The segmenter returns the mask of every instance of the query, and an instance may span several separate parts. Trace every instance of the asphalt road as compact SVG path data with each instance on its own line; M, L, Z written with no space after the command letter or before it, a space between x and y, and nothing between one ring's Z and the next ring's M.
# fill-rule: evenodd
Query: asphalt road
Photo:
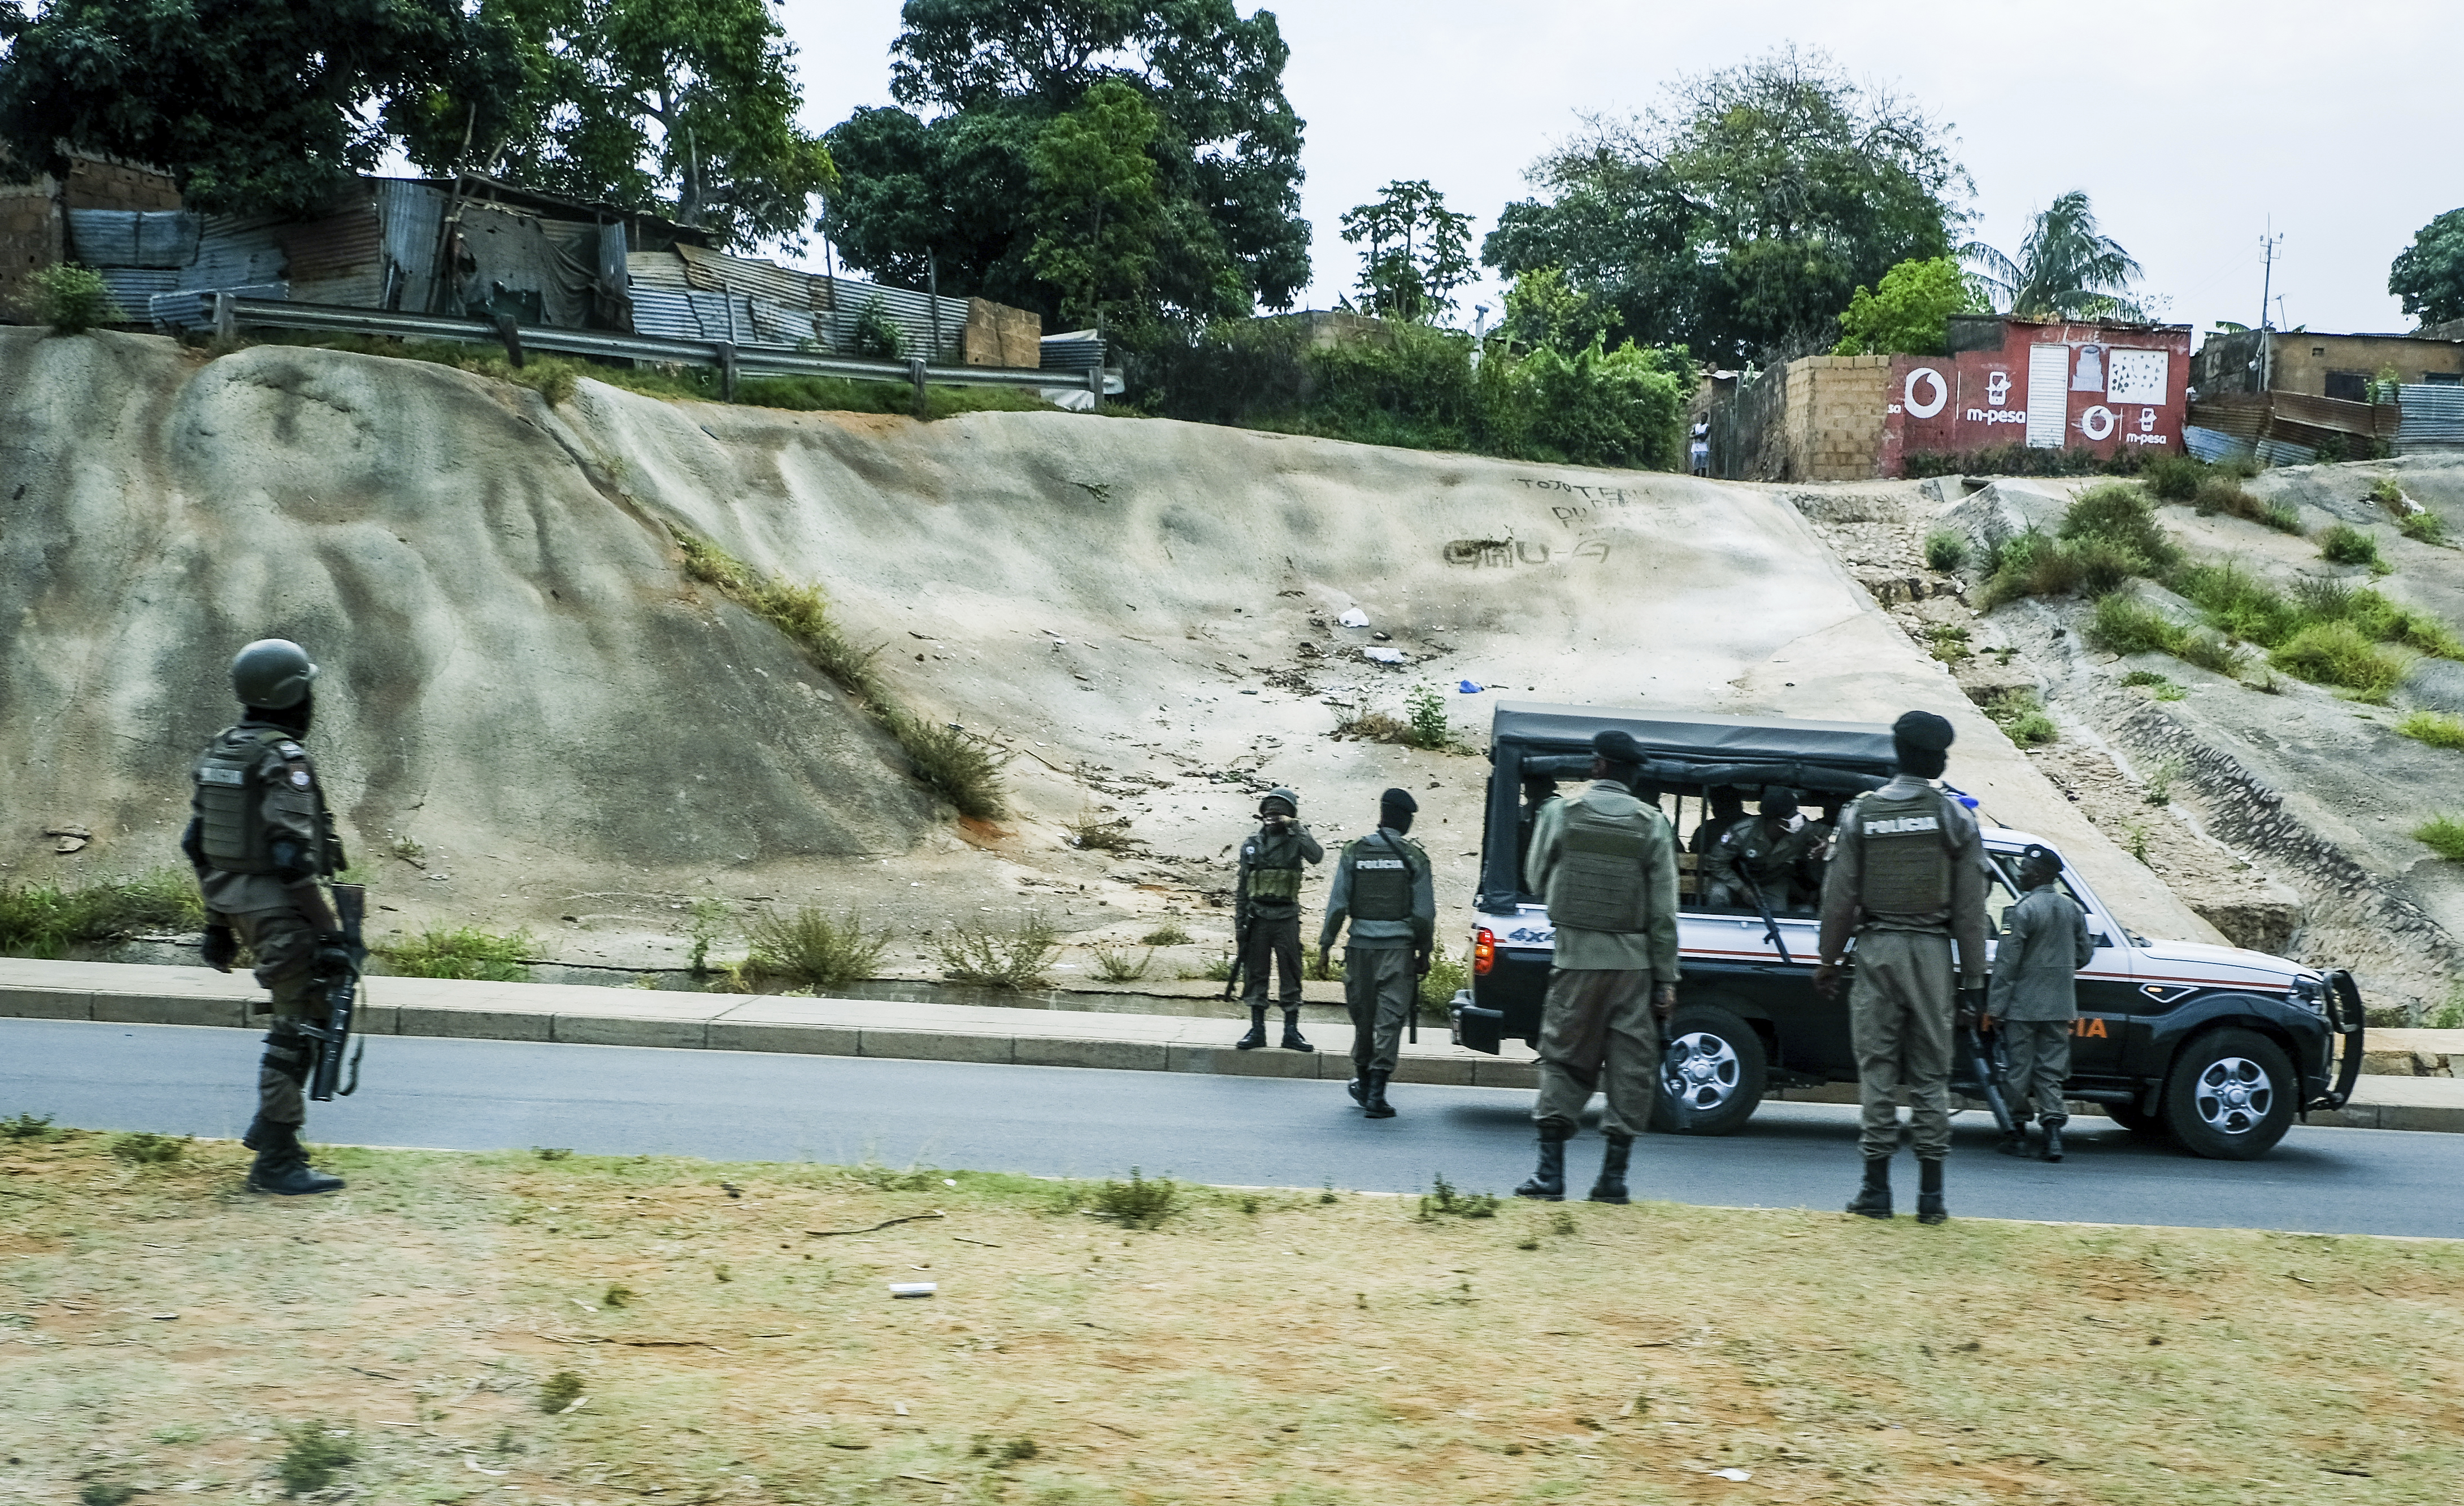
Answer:
M1087 1177L1144 1172L1217 1184L1419 1192L1440 1173L1463 1189L1505 1191L1529 1171L1529 1092L1412 1086L1393 1090L1398 1118L1366 1121L1335 1082L716 1052L385 1037L369 1041L362 1094L311 1109L314 1141L479 1150L556 1145L588 1153L908 1164ZM2073 1119L2072 1155L2058 1166L1994 1156L1991 1119L1960 1115L1948 1184L1953 1215L2464 1238L2464 1135L2297 1127L2276 1150L2254 1163L2201 1161L2091 1119ZM258 1035L233 1030L0 1019L0 1117L29 1111L85 1128L236 1137L252 1110ZM1733 1138L1647 1137L1637 1145L1632 1180L1635 1196L1719 1206L1840 1207L1856 1183L1855 1111L1844 1105L1768 1104ZM1570 1183L1588 1187L1600 1141L1588 1131L1570 1154ZM1913 1166L1899 1163L1903 1211L1913 1206Z

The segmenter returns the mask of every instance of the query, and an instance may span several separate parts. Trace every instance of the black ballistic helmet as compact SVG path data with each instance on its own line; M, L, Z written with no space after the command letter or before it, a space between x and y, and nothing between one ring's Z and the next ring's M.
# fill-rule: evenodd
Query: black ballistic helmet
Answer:
M287 639L272 638L252 642L237 653L229 668L232 693L243 705L253 709L283 710L295 707L307 698L319 669L298 645Z

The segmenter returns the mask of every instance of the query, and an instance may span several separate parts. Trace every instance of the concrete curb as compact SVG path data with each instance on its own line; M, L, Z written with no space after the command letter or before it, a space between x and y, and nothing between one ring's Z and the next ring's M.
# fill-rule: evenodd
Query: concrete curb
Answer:
M1227 1041L1244 1023L1235 1019L859 1000L663 992L561 985L501 984L382 977L370 980L361 1023L364 1034L733 1051L1343 1081L1351 1075L1349 1025L1309 1024L1317 1052L1235 1052ZM264 1024L250 1007L264 997L248 977L188 967L0 959L0 1017L251 1029ZM2464 1134L2464 1078L2380 1074L2361 1076L2351 1104L2308 1118L2314 1125ZM1515 1042L1499 1057L1456 1047L1424 1028L1422 1043L1405 1046L1395 1078L1399 1083L1531 1090L1537 1086L1535 1059ZM2452 1032L2388 1032L2387 1048L2443 1061ZM1854 1085L1771 1090L1770 1101L1854 1103ZM2095 1106L2079 1103L2073 1113L2097 1116Z

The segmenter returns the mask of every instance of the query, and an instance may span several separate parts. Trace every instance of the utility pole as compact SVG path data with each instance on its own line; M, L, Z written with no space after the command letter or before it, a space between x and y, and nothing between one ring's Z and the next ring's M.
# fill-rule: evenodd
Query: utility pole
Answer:
M2260 353L2259 358L2260 379L2258 390L2263 393L2269 390L2272 372L2272 347L2268 313L2272 285L2272 265L2282 237L2280 233L2272 232L2272 216L2269 217L2269 233L2262 235L2263 274L2261 318L2259 322Z

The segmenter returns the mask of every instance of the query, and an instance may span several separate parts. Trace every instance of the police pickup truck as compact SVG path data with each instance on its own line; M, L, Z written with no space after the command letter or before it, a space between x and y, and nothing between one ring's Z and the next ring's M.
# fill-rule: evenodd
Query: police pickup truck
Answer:
M1505 702L1494 713L1481 871L1471 940L1471 982L1451 1006L1455 1042L1494 1054L1506 1037L1537 1042L1554 933L1544 905L1523 887L1521 864L1536 810L1561 785L1570 793L1586 780L1595 732L1624 728L1647 754L1642 782L1678 827L1683 979L1668 1028L1656 1129L1716 1136L1742 1127L1769 1090L1857 1080L1845 999L1823 1001L1811 986L1818 938L1813 893L1764 893L1764 905L1710 907L1691 831L1750 802L1768 786L1795 791L1807 819L1819 819L1893 774L1893 742L1886 726L1634 712ZM2197 1156L2252 1159L2275 1146L2299 1113L2343 1105L2363 1062L2364 1003L2347 970L2320 971L2253 951L2195 942L2150 941L2127 931L2074 870L2057 880L2082 908L2097 949L2078 977L2079 1011L2067 1091L2138 1134L2169 1136ZM2015 900L2017 854L2038 837L1999 827L1979 811L1988 871L1989 938ZM1999 1098L1989 1035L1983 1070L1955 1073L1954 1088L1980 1102Z

